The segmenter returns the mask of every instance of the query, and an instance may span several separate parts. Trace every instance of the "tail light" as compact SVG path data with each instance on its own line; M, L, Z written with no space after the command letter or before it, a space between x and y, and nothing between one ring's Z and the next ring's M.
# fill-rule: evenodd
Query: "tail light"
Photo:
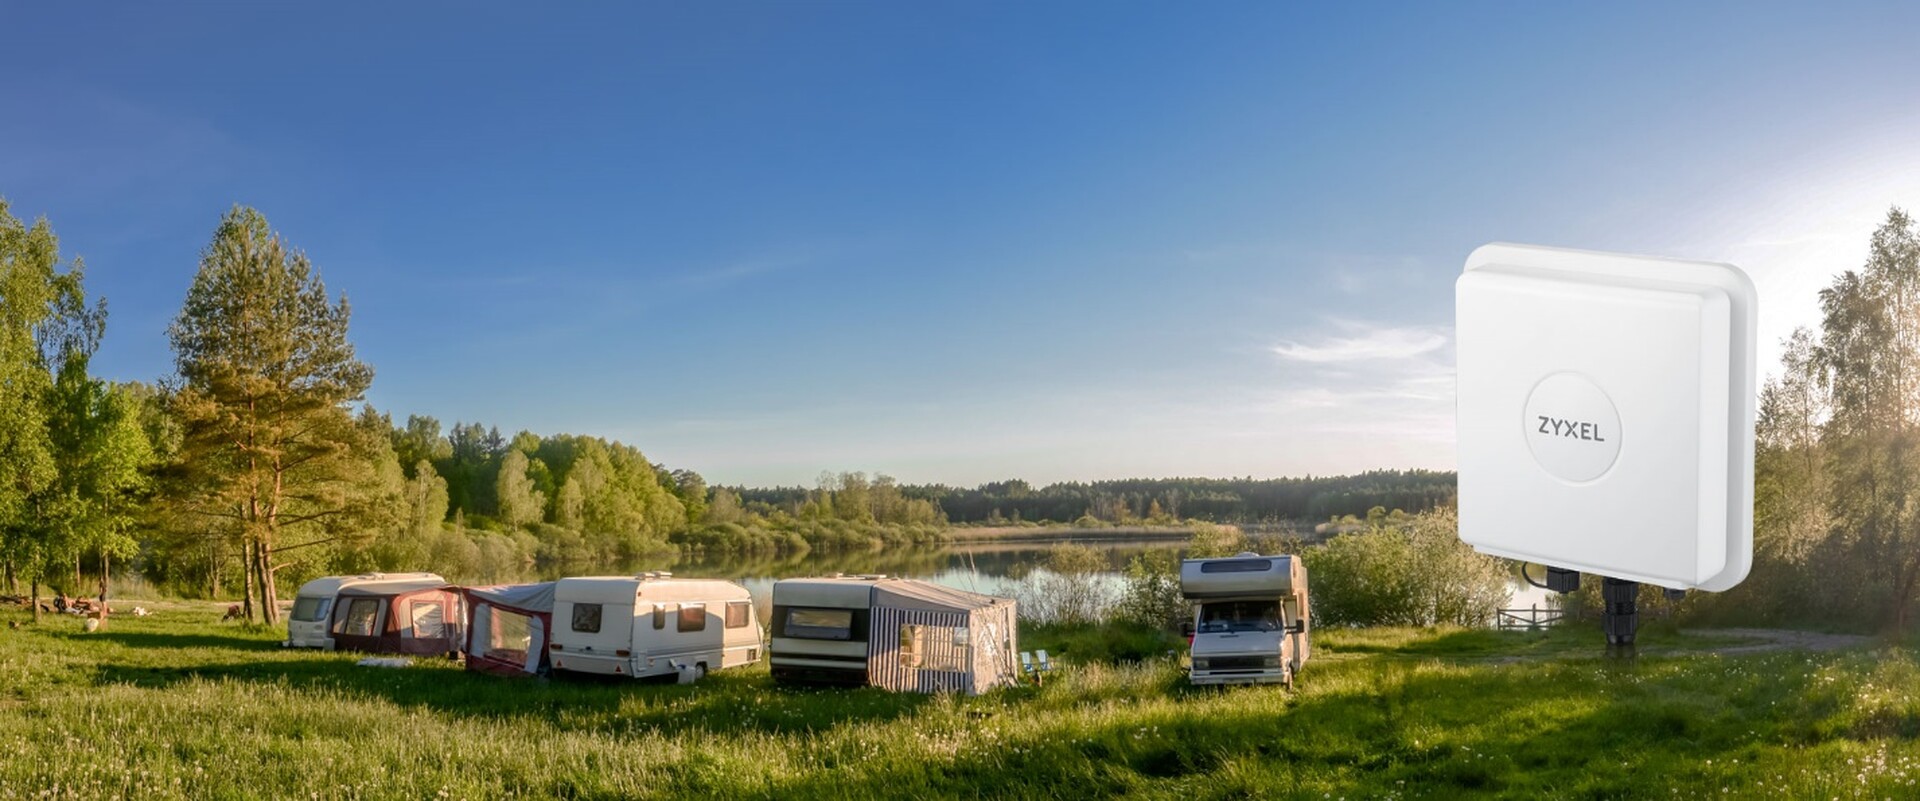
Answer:
M630 651L625 649L620 649L615 652L617 657L626 657L630 656Z
M557 652L563 650L562 646L557 643L551 643L548 650Z

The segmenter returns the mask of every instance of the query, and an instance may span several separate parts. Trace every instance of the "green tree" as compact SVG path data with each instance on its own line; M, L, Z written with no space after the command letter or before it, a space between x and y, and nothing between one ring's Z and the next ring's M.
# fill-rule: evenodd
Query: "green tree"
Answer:
M1817 352L1831 395L1831 413L1823 429L1824 474L1832 479L1828 508L1833 520L1833 542L1849 556L1846 564L1837 566L1853 578L1837 589L1855 594L1841 604L1878 603L1895 629L1904 628L1920 577L1920 236L1911 217L1896 207L1872 236L1867 262L1861 270L1845 272L1821 293L1822 335Z
M540 522L546 502L545 496L535 488L528 475L529 461L525 453L516 449L511 449L506 452L500 467L496 487L500 519L509 526L517 528Z
M71 522L84 511L68 476L63 478L52 430L57 376L69 376L68 389L72 389L74 370L84 377L85 359L97 344L104 327L105 303L89 308L83 289L84 266L77 260L62 272L56 236L43 218L29 227L12 216L5 201L0 199L0 556L4 559L10 590L17 571L28 574L34 616L38 618L39 587L49 568L70 547Z
M183 426L180 510L238 538L241 545L250 608L256 599L265 622L278 622L275 551L323 545L363 529L355 494L371 478L365 431L351 416L347 405L361 399L372 378L372 369L357 359L348 337L349 307L344 297L334 303L306 257L290 249L258 211L238 206L225 215L205 252L183 307L169 331L180 382L175 407Z

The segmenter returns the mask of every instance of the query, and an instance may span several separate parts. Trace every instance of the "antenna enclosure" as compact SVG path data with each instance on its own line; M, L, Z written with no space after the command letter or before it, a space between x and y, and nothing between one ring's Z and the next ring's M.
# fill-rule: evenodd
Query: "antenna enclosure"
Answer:
M1677 589L1726 590L1743 581L1751 565L1755 402L1756 289L1746 275L1732 265L1508 244L1489 244L1473 252L1456 284L1458 480L1460 538L1483 553Z

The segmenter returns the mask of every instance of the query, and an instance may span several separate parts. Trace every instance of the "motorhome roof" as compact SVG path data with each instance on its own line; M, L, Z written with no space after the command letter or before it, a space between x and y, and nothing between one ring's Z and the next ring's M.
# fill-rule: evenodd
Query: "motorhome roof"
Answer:
M1182 595L1190 599L1217 598L1304 593L1306 589L1305 569L1296 557L1287 555L1262 556L1250 553L1244 553L1229 557L1182 560L1180 575Z
M1010 599L970 592L940 585L929 581L876 575L832 576L783 579L774 584L774 603L786 603L790 597L802 603L816 603L828 598L844 603L849 602L847 588L857 587L867 590L867 598L885 605L950 610L979 609L1012 602Z

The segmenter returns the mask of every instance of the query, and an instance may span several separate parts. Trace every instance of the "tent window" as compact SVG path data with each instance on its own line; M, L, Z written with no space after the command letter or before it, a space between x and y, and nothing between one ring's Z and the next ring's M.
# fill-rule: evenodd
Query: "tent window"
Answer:
M705 629L707 620L705 604L682 604L679 611L678 630L682 632L697 632Z
M414 638L445 638L445 620L442 603L438 601L411 601L410 606L410 614Z
M970 644L969 628L922 625L903 625L900 629L900 663L904 667L938 671L964 672L967 668Z
M853 639L853 611L842 609L790 608L785 611L782 629L778 634L789 638L845 641Z
M657 630L664 630L665 624L668 613L668 605L664 604L654 604L653 611L652 627Z
M734 601L727 604L725 625L727 629L743 628L749 624L751 601Z
M531 617L495 608L493 612L489 646L491 650L505 650L523 653L529 648L531 641Z
M602 604L594 603L575 603L572 608L571 627L574 632L597 633L601 631Z
M341 626L335 633L353 636L375 636L381 603L380 599L370 598L359 598L351 600Z

